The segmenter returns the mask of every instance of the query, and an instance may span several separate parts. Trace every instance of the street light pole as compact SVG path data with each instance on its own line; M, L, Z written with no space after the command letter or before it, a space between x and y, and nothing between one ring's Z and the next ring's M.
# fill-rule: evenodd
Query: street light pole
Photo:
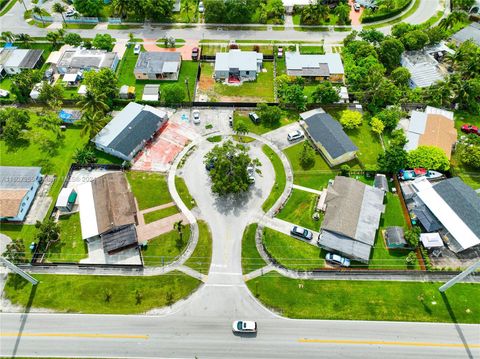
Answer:
M475 271L479 268L480 268L480 261L478 261L478 262L472 265L462 272L450 280L440 287L439 286L439 291L443 293L444 292L449 288Z

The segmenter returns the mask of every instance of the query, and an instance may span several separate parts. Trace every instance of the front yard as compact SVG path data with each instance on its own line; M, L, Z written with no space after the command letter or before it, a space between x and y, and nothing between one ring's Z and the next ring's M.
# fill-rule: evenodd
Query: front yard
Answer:
M183 236L182 241L177 243L179 240L179 234L176 229L149 240L147 246L142 249L142 254L145 266L164 266L176 260L178 256L182 254L186 247L190 238L190 226L186 225L183 230Z
M243 121L246 125L248 131L258 135L261 135L276 129L294 122L298 119L298 115L296 112L285 110L283 111L283 115L279 123L275 125L270 126L261 121L256 125L248 116L249 111L235 110L233 117L233 127L235 128L237 121Z
M284 220L318 232L321 221L315 221L312 217L315 211L315 207L318 196L316 194L297 189L293 189L291 195L285 205L276 217L280 219Z
M126 173L126 175L133 193L137 201L140 210L146 209L172 202L172 199L168 190L168 184L165 176L161 174L152 172L130 171Z

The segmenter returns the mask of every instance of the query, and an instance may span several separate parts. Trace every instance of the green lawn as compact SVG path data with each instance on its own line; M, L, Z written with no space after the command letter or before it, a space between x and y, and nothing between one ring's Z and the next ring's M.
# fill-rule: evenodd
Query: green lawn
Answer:
M145 223L147 224L173 215L180 212L177 207L175 205L168 207L151 212L146 213L143 215Z
M198 66L198 62L182 60L178 81L137 80L136 81L134 74L134 70L138 57L138 56L133 53L133 47L129 47L126 51L123 58L118 67L117 74L119 81L119 86L124 85L135 86L136 92L136 99L141 100L145 84L160 84L160 93L162 88L162 87L176 83L182 86L185 90L185 100L188 100L188 96L185 84L185 80L188 79L190 95L192 96L195 88L196 78Z
M199 232L199 237L197 245L194 251L190 257L184 264L204 274L208 274L211 262L212 256L212 238L210 230L207 223L201 220L197 221Z
M237 121L241 120L247 125L248 131L256 134L261 135L281 127L292 123L297 120L298 114L292 111L285 111L279 123L275 125L271 126L267 125L261 121L256 125L248 116L249 111L242 111L238 110L234 111L233 124L234 128Z
M190 209L194 208L196 206L195 201L189 192L188 188L183 178L176 175L175 180L175 186L177 190L180 197L186 206Z
M286 268L294 270L312 270L324 267L324 259L325 255L324 251L319 248L306 243L300 240L268 228L264 228L263 242L267 251L278 263Z
M364 124L358 129L354 130L346 130L347 135L350 137L353 142L359 149L357 153L358 158L362 164L370 169L375 169L377 166L377 160L379 155L384 152L380 142L379 136L375 134L371 131L371 127L366 123L362 123Z
M167 178L161 174L152 172L130 171L126 173L133 193L136 198L140 210L146 209L172 202L172 199L168 190Z
M404 321L476 323L480 323L480 290L480 284L457 284L448 290L445 297L439 294L438 288L442 283L417 282L357 281L331 281L297 280L287 278L280 276L276 273L270 273L265 276L250 280L247 284L252 293L265 305L286 317L307 319Z
M186 225L183 230L183 237L182 242L177 245L177 241L179 238L179 234L176 229L149 240L147 246L142 249L142 254L145 266L163 266L175 261L178 256L182 254L186 247L190 238L190 225Z
M323 46L313 46L304 45L300 46L300 53L303 54L325 54L325 52Z
M45 257L45 262L78 262L82 259L87 258L88 254L88 248L86 242L82 238L79 212L74 214L61 216L59 219L60 235L60 241L51 246L50 247Z
M188 296L199 286L200 282L196 279L180 272L175 271L163 276L140 277L126 276L56 275L37 274L33 276L41 282L34 288L19 276L10 275L5 285L4 296L14 304L25 306L29 303L35 308L45 308L61 312L93 314L140 314L155 308L163 307Z
M284 220L313 230L318 231L320 226L320 222L313 220L312 216L315 211L315 206L318 195L300 190L296 189L293 189L291 195L285 205L276 217Z
M0 233L4 234L8 236L12 239L20 239L23 241L25 248L25 252L27 260L31 260L33 254L29 249L30 244L35 241L35 237L37 230L34 225L21 225L4 223L0 223Z
M269 196L265 201L262 206L263 211L267 212L275 203L279 199L283 192L285 188L286 184L286 176L283 164L279 156L267 145L263 145L262 150L270 159L274 168L275 174L275 182L273 186Z
M243 273L248 273L263 267L267 264L265 262L258 252L255 241L255 234L258 226L259 225L255 223L247 226L243 234L242 243L242 267Z

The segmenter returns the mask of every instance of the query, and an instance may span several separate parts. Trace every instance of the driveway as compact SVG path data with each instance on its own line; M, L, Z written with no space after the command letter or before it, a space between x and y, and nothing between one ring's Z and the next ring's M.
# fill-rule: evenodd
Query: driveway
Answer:
M295 141L288 141L287 137L288 133L298 130L305 132L301 128L298 122L296 122L285 126L281 127L275 130L268 132L262 136L274 143L278 147L282 150L293 145L303 141L303 138Z
M351 21L351 25L354 26L359 26L361 23L360 19L364 9L363 7L360 7L360 11L355 11L353 7L354 2L353 0L349 0L348 3L349 4L351 8L349 17Z

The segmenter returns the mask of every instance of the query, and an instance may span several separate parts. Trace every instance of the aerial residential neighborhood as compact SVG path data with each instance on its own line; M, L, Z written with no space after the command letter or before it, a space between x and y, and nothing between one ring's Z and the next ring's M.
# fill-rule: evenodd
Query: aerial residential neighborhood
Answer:
M335 356L353 358L480 358L480 2L476 0L106 0L0 0L0 356L18 358L317 358Z

